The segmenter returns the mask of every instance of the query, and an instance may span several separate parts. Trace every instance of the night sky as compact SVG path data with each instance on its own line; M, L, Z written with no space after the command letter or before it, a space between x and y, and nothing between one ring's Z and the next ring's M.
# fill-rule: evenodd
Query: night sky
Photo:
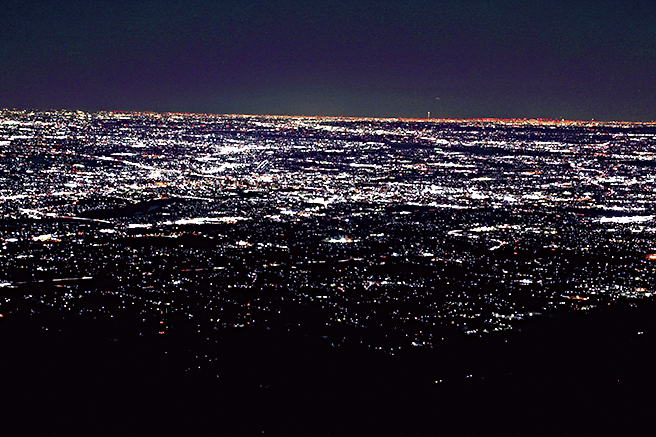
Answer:
M656 119L656 1L609 1L473 0L447 1L238 1L4 0L0 8L0 107L15 108L191 112L394 117L425 117L429 110L434 118L548 118L651 121Z

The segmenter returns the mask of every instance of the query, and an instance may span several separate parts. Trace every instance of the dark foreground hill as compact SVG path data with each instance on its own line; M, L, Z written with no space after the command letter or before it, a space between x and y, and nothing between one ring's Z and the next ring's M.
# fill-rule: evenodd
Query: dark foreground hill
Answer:
M162 433L197 435L388 435L477 435L481 432L514 435L554 434L571 435L600 431L611 435L653 431L651 413L656 403L653 352L656 341L656 304L643 302L636 308L623 303L585 316L540 319L509 335L485 338L463 338L431 351L415 350L394 357L355 347L332 347L316 339L288 337L283 334L234 331L217 345L219 360L209 363L195 359L204 350L189 337L108 339L103 327L90 321L66 322L69 328L60 332L56 323L46 333L35 319L17 317L0 325L2 428L19 430L24 435L57 431L76 434L156 435Z

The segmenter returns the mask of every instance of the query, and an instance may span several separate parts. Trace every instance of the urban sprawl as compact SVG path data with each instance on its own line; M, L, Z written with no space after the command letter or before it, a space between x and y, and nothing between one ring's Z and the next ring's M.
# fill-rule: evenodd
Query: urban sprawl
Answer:
M518 330L533 318L574 311L587 312L622 301L634 305L652 297L655 272L656 124L536 120L425 120L55 111L4 110L0 112L0 313L5 324L22 311L34 316L53 311L65 319L131 320L130 336L165 337L181 330L211 345L234 331L275 331L284 336L314 338L327 347L364 347L388 354L437 347L444 341Z

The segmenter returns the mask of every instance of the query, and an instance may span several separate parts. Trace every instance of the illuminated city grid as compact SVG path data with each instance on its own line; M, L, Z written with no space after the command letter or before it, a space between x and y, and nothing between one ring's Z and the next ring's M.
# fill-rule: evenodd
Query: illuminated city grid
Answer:
M653 297L654 274L656 125L644 124L526 120L416 120L133 113L0 111L0 287L19 292L13 300L0 294L0 311L5 322L18 310L35 315L56 309L64 319L130 317L137 322L131 336L169 336L185 323L194 325L192 334L209 343L231 330L274 331L301 336L316 335L328 348L349 345L390 354L436 347L447 338L487 336L518 329L530 319L559 312L589 312L618 301L635 302Z

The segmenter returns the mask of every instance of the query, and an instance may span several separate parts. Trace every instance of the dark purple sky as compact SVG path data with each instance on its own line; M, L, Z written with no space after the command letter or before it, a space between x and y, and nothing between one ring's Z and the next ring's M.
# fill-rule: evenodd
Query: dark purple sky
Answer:
M495 0L421 1L214 1L48 0L44 1L4 0L0 9L0 107L55 109L168 111L268 114L423 117L431 110L433 117L466 118L490 117L511 118L549 118L652 121L656 119L656 1L606 0L587 1Z

